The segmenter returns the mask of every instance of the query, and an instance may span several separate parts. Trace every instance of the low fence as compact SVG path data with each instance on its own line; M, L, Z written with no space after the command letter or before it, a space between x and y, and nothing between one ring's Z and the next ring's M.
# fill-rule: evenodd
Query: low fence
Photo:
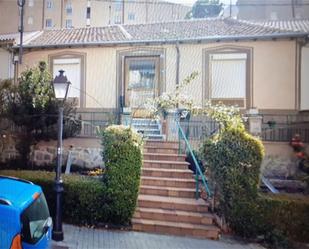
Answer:
M309 115L307 114L280 115L274 115L264 114L262 121L262 132L261 136L264 141L284 142L288 142L292 139L295 134L299 134L303 142L309 143Z
M98 131L110 125L119 123L118 122L118 113L113 111L109 112L80 112L81 111L77 112L77 114L80 118L82 121L82 125L80 134L77 136L82 137L95 137L98 135Z

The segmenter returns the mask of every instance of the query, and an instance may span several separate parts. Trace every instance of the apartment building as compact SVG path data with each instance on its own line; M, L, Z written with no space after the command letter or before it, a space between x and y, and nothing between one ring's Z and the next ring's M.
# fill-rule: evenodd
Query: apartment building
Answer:
M44 29L61 28L78 28L90 26L94 27L117 24L129 24L171 21L184 19L186 15L190 10L190 6L181 5L159 0L26 0L24 11L24 31L32 31ZM0 0L0 23L5 24L0 26L0 34L19 32L18 31L20 16L19 9L15 0Z
M291 19L300 19L309 18L309 0L237 0L238 14L238 19L251 20L270 20Z

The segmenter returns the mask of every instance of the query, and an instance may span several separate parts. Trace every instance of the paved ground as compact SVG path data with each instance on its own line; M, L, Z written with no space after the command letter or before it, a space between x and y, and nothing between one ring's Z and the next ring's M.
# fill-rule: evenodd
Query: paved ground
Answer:
M69 225L64 225L64 234L65 238L63 242L54 243L55 248L60 249L115 249L264 249L260 245L246 244L240 242L224 239L217 241L196 239L184 237L170 236L150 234L130 231L120 231L97 229L91 229Z

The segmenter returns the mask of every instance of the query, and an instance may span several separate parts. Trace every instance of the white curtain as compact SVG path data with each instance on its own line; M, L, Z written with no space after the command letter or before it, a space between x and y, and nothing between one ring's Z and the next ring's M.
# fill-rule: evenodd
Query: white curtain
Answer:
M77 58L70 58L66 59L55 59L53 62L53 76L59 75L59 70L64 70L65 72L64 74L68 79L71 83L68 94L68 97L75 98L79 98L81 94L80 90L81 88L81 60Z
M222 99L245 99L246 95L246 61L247 57L246 54L239 54L234 53L230 54L216 54L210 55L210 92L211 98Z

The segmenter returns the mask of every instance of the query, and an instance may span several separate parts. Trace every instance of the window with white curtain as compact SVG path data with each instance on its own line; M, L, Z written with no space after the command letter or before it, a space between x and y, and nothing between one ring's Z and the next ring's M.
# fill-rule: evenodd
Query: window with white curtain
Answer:
M59 75L59 70L65 70L64 74L68 79L71 83L68 94L69 99L70 98L77 98L79 99L81 95L81 90L80 92L81 86L81 59L79 58L62 58L60 59L54 59L53 62L53 77L55 78L56 75Z
M219 100L223 102L226 100L240 100L236 103L240 106L245 106L246 92L246 83L247 53L219 53L217 54L210 54L210 65L209 63L210 70L209 74L210 78L209 90L210 98L215 100Z

